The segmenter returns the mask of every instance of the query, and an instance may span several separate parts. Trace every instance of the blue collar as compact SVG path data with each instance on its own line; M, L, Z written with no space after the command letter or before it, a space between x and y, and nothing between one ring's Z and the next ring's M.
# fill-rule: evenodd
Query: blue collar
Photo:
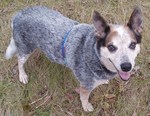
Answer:
M65 44L70 33L73 28L72 28L66 33L65 34L65 35L61 44L62 56L65 62L65 65L67 61L66 60L65 48Z

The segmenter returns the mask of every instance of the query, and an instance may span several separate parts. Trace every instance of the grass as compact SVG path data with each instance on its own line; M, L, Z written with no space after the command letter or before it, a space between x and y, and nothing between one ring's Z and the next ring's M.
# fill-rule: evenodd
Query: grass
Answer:
M137 116L149 116L150 114L150 49L149 45L150 41L149 37L150 23L150 4L149 0L129 0L95 0L91 1L85 0L42 0L1 0L0 5L0 115L3 116L67 116ZM75 90L79 84L72 74L70 70L62 66L52 63L38 50L34 53L25 65L26 71L30 78L30 82L26 85L21 84L18 79L17 61L15 56L12 60L6 61L3 57L11 35L10 22L12 16L19 10L25 7L34 5L42 5L50 7L59 11L66 16L75 20L85 23L91 23L91 15L93 10L98 10L105 18L110 23L126 23L135 5L139 5L141 7L144 17L144 29L140 55L138 56L137 63L141 68L139 72L135 74L131 80L127 83L125 83L116 78L110 81L109 85L102 85L93 91L90 98L91 103L94 105L95 110L91 113L85 113L82 109L80 101L79 96Z

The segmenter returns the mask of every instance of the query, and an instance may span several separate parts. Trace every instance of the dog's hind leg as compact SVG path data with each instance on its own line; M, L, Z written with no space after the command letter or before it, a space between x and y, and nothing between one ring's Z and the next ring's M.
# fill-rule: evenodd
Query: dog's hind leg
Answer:
M30 54L24 55L19 55L18 53L17 58L18 56L18 62L19 74L19 78L20 82L24 83L25 84L29 83L28 82L28 77L24 69L24 65L28 58L29 58Z

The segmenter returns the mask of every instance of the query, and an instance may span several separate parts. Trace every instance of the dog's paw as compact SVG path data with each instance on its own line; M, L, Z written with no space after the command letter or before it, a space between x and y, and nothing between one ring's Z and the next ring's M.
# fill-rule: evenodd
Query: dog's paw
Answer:
M94 109L91 103L88 103L84 105L83 106L84 111L88 112L92 112Z
M23 83L23 84L27 84L28 82L28 76L25 74L20 74L19 77L19 81Z
M109 82L109 80L104 80L103 84L108 84Z

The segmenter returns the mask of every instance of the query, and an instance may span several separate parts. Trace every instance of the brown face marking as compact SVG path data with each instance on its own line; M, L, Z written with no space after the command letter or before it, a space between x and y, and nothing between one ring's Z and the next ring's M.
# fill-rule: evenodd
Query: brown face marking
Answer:
M118 32L116 31L112 31L112 29L107 37L105 42L105 46L106 46L113 41L111 40L118 35Z
M118 32L117 31L112 28L114 27L109 28L111 29L110 32L107 37L105 42L105 46L108 46L111 42L112 44L113 39L118 36L119 36ZM137 42L136 36L135 35L131 29L126 25L124 25L124 27L126 31L130 36L133 42Z

